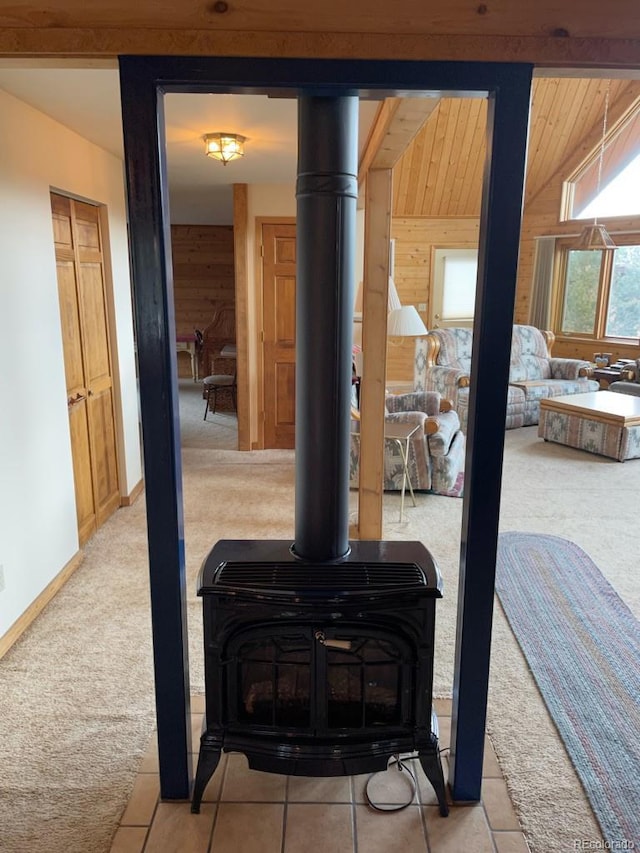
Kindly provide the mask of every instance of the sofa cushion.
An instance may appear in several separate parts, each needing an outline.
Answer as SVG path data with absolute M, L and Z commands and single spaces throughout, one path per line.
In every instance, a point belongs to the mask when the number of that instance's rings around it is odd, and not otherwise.
M 472 341 L 472 329 L 456 327 L 454 328 L 436 330 L 432 333 L 438 337 L 440 344 L 440 351 L 437 358 L 437 363 L 462 370 L 469 374 L 471 367 Z
M 584 393 L 598 390 L 598 384 L 595 380 L 591 380 L 584 378 L 573 380 L 548 379 L 546 380 L 531 380 L 514 382 L 512 386 L 519 389 L 524 393 L 526 400 L 539 400 L 551 397 L 571 395 L 578 393 Z

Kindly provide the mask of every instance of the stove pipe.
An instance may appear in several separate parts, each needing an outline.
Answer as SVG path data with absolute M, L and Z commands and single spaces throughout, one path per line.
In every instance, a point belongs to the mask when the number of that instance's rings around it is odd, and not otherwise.
M 337 561 L 349 553 L 349 448 L 355 246 L 356 235 L 358 108 L 358 96 L 303 96 L 298 99 L 297 249 L 296 334 L 296 443 L 295 555 L 311 561 Z

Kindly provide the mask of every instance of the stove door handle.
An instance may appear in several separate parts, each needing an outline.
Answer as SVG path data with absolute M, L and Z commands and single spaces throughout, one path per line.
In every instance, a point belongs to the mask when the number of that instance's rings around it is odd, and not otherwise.
M 318 642 L 328 648 L 337 649 L 347 651 L 351 651 L 352 644 L 350 641 L 334 639 L 327 639 L 323 631 L 316 631 L 314 637 Z

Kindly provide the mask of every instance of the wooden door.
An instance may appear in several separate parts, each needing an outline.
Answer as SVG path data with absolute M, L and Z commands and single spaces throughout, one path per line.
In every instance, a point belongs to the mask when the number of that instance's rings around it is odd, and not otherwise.
M 295 224 L 266 224 L 262 225 L 263 265 L 263 350 L 264 380 L 264 448 L 295 448 L 295 299 L 296 277 L 296 235 Z
M 113 393 L 101 234 L 98 207 L 52 193 L 51 201 L 69 416 L 79 537 L 81 545 L 113 513 L 120 503 Z

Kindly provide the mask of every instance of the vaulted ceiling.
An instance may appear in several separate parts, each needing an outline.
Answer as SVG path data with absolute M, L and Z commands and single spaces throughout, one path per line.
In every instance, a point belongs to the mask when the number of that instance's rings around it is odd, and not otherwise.
M 393 211 L 395 216 L 479 216 L 484 163 L 487 102 L 479 98 L 443 98 L 409 145 L 394 169 L 394 188 Z M 608 127 L 612 127 L 640 96 L 640 81 L 620 79 L 535 78 L 533 85 L 525 203 L 530 203 L 558 172 L 567 178 L 600 143 L 606 94 L 609 85 Z M 640 146 L 639 126 L 635 122 L 635 127 L 620 135 L 608 153 L 603 179 L 616 173 Z

